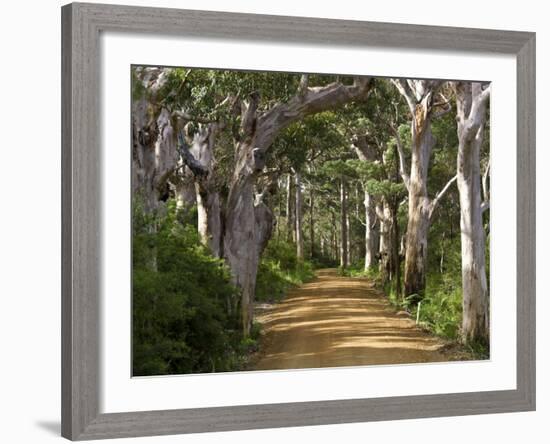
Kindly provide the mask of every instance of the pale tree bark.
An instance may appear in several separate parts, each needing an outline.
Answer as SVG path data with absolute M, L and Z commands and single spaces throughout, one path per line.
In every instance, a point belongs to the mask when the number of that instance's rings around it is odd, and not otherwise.
M 403 151 L 399 135 L 394 127 L 394 132 L 397 140 L 400 158 L 400 173 L 407 188 L 409 204 L 405 261 L 404 292 L 406 296 L 415 295 L 413 302 L 418 302 L 423 296 L 425 288 L 428 244 L 427 240 L 431 217 L 443 194 L 433 200 L 428 196 L 427 187 L 429 160 L 435 143 L 432 133 L 431 121 L 450 110 L 448 103 L 444 101 L 445 109 L 438 111 L 439 104 L 435 101 L 438 90 L 443 82 L 432 80 L 419 80 L 393 79 L 392 81 L 400 93 L 405 99 L 412 117 L 411 126 L 411 158 L 410 173 L 407 172 Z
M 392 248 L 391 252 L 392 272 L 392 277 L 395 281 L 395 293 L 398 298 L 402 296 L 400 256 L 399 253 L 399 227 L 397 215 L 398 213 L 398 203 L 394 200 L 390 205 L 391 219 L 392 217 L 391 228 Z
M 478 341 L 489 344 L 489 298 L 485 262 L 485 235 L 482 214 L 489 204 L 489 199 L 487 179 L 489 167 L 484 176 L 484 201 L 481 195 L 480 152 L 483 141 L 483 135 L 487 112 L 487 105 L 490 93 L 490 86 L 484 88 L 481 83 L 457 82 L 455 86 L 457 101 L 457 112 L 459 147 L 457 159 L 458 185 L 460 200 L 461 215 L 460 219 L 461 229 L 463 307 L 462 335 L 465 342 Z
M 180 155 L 187 167 L 192 171 L 194 178 L 196 201 L 198 216 L 198 230 L 202 243 L 209 248 L 213 255 L 217 257 L 222 257 L 222 211 L 219 193 L 216 188 L 214 177 L 215 158 L 214 153 L 216 135 L 221 126 L 215 122 L 210 124 L 199 124 L 198 129 L 192 136 L 187 134 L 187 142 L 191 144 L 189 148 L 181 133 L 179 143 Z
M 309 225 L 310 235 L 310 258 L 314 258 L 315 254 L 315 230 L 314 207 L 314 191 L 313 186 L 310 186 L 309 205 L 310 227 Z
M 205 127 L 199 126 L 199 131 L 193 136 L 191 148 L 187 146 L 183 137 L 180 138 L 180 154 L 185 164 L 194 174 L 197 194 L 198 228 L 201 238 L 211 249 L 213 254 L 224 258 L 232 271 L 233 283 L 242 290 L 240 305 L 244 333 L 248 334 L 252 318 L 251 296 L 255 289 L 255 278 L 260 256 L 272 234 L 274 223 L 273 213 L 254 192 L 254 181 L 251 176 L 245 177 L 234 175 L 232 185 L 225 207 L 233 209 L 232 218 L 222 219 L 222 211 L 220 198 L 214 184 L 213 169 L 215 162 L 213 151 L 218 124 L 210 124 Z M 250 242 L 250 233 L 254 234 Z
M 135 76 L 133 81 L 140 83 L 142 88 L 146 89 L 148 94 L 132 100 L 132 195 L 139 196 L 143 200 L 145 211 L 149 212 L 155 210 L 167 191 L 169 177 L 177 166 L 178 158 L 176 143 L 176 130 L 173 125 L 171 115 L 161 102 L 158 93 L 166 82 L 170 70 L 158 68 L 138 68 L 134 72 Z
M 379 267 L 384 283 L 393 282 L 397 297 L 401 296 L 401 277 L 399 247 L 399 235 L 398 212 L 399 204 L 397 195 L 382 195 L 375 206 L 376 216 L 380 223 L 380 263 Z M 399 180 L 399 169 L 396 164 L 397 169 L 393 172 L 389 171 L 389 166 L 386 155 L 382 153 L 382 163 L 388 168 L 387 173 L 387 179 L 395 182 Z M 394 157 L 397 157 L 397 152 L 394 152 Z
M 175 190 L 176 208 L 180 210 L 190 209 L 189 208 L 196 204 L 196 190 L 194 182 L 194 178 L 192 174 L 187 175 L 182 175 L 182 177 L 176 178 L 174 186 L 175 186 Z
M 295 207 L 296 221 L 295 225 L 296 253 L 298 261 L 303 261 L 304 257 L 303 223 L 302 203 L 302 188 L 301 175 L 299 171 L 295 171 Z
M 364 198 L 365 220 L 364 224 L 365 228 L 365 262 L 364 267 L 365 271 L 375 266 L 377 262 L 377 256 L 380 234 L 378 230 L 375 207 L 375 199 L 369 193 L 365 182 L 363 184 Z M 372 162 L 376 161 L 376 150 L 369 144 L 365 135 L 355 136 L 352 145 L 359 160 L 366 162 Z
M 351 231 L 350 212 L 349 207 L 346 213 L 346 229 L 347 251 L 347 265 L 351 265 L 353 260 L 353 256 L 351 238 Z M 349 192 L 347 197 L 348 203 L 349 201 Z
M 341 223 L 340 264 L 341 268 L 348 268 L 348 240 L 347 217 L 347 197 L 346 184 L 344 179 L 342 179 L 340 185 L 340 217 Z
M 365 188 L 364 197 L 365 219 L 365 263 L 364 267 L 365 271 L 376 266 L 377 260 L 377 255 L 376 253 L 378 245 L 379 233 L 376 226 L 375 203 L 373 198 Z
M 390 200 L 389 204 L 391 217 L 391 232 L 392 244 L 391 255 L 393 279 L 394 280 L 396 297 L 400 299 L 402 295 L 401 274 L 401 257 L 399 251 L 399 242 L 400 232 L 398 218 L 399 201 L 398 196 L 394 195 Z M 395 169 L 393 179 L 396 183 L 399 180 L 400 172 L 403 166 L 401 160 L 399 165 L 395 164 Z M 398 146 L 394 146 L 394 158 L 404 159 L 404 156 L 399 156 L 398 152 L 400 148 Z
M 286 200 L 286 217 L 287 239 L 288 242 L 292 242 L 294 235 L 294 230 L 295 222 L 294 224 L 293 198 L 292 200 L 293 194 L 293 188 L 292 175 L 289 173 L 287 176 L 287 185 L 286 189 L 287 193 Z
M 393 234 L 393 226 L 394 222 L 390 204 L 386 198 L 382 197 L 378 202 L 375 208 L 377 217 L 380 223 L 380 234 L 379 255 L 380 257 L 379 270 L 382 276 L 383 281 L 387 282 L 391 280 L 395 274 L 393 253 L 395 250 L 393 245 L 395 241 Z
M 255 290 L 256 278 L 260 257 L 271 236 L 273 228 L 273 215 L 270 209 L 262 202 L 254 202 L 254 184 L 250 177 L 239 178 L 235 177 L 231 187 L 226 208 L 227 214 L 225 226 L 225 234 L 223 240 L 224 256 L 231 270 L 234 284 L 241 289 L 241 316 L 244 335 L 248 337 L 253 317 L 253 308 L 252 304 Z
M 331 220 L 332 224 L 331 239 L 331 256 L 333 260 L 337 260 L 339 256 L 338 243 L 337 234 L 336 215 L 334 211 L 331 211 Z

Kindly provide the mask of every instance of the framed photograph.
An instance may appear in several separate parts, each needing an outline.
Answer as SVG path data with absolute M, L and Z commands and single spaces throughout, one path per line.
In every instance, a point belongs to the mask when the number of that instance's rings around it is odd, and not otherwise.
M 62 7 L 62 435 L 75 440 L 237 430 L 535 410 L 535 33 L 77 3 Z

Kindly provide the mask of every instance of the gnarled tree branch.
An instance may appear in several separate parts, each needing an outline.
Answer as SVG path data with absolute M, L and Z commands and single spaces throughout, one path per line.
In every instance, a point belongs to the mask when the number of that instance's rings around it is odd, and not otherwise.
M 293 123 L 309 115 L 336 108 L 352 101 L 366 99 L 371 89 L 371 79 L 367 77 L 355 77 L 353 85 L 346 85 L 336 82 L 320 87 L 309 87 L 292 97 L 288 102 L 275 105 L 258 117 L 258 122 L 256 146 L 264 150 L 269 147 L 281 130 Z
M 391 79 L 391 81 L 398 90 L 406 100 L 410 111 L 413 115 L 416 105 L 417 101 L 416 96 L 413 90 L 406 79 Z
M 399 172 L 407 190 L 410 190 L 410 177 L 407 172 L 408 168 L 406 164 L 404 149 L 398 130 L 392 125 L 390 125 L 390 129 L 394 135 L 396 140 L 397 148 L 399 156 Z

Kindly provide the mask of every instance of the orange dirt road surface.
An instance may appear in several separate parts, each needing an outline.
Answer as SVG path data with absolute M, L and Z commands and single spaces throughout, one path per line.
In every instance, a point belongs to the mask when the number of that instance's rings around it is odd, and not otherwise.
M 387 364 L 416 363 L 450 361 L 451 357 L 443 351 L 447 343 L 419 329 L 406 313 L 396 313 L 383 294 L 374 288 L 372 283 L 366 279 L 339 277 L 335 269 L 325 269 L 317 271 L 317 277 L 311 282 L 291 290 L 282 302 L 257 310 L 257 321 L 263 325 L 262 348 L 252 368 L 258 370 L 290 369 Z

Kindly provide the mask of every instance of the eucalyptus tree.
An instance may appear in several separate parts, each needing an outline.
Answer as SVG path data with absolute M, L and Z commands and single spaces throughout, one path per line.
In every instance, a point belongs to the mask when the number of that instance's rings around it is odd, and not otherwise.
M 340 199 L 340 266 L 346 269 L 349 265 L 349 244 L 348 239 L 349 235 L 348 194 L 349 183 L 357 178 L 357 172 L 354 164 L 349 162 L 350 159 L 341 159 L 326 161 L 323 165 L 323 170 L 327 176 L 334 178 L 338 181 L 338 188 Z
M 242 316 L 244 334 L 248 334 L 252 318 L 252 305 L 257 269 L 261 250 L 257 247 L 265 244 L 266 238 L 270 233 L 257 229 L 265 217 L 265 210 L 258 211 L 254 203 L 253 194 L 256 175 L 265 167 L 265 154 L 279 133 L 294 122 L 302 119 L 308 115 L 336 108 L 354 100 L 361 100 L 366 98 L 370 90 L 370 79 L 357 77 L 348 85 L 338 82 L 332 82 L 324 86 L 309 86 L 309 76 L 302 75 L 295 92 L 290 98 L 265 104 L 260 103 L 260 95 L 255 91 L 249 94 L 247 98 L 240 101 L 240 110 L 241 122 L 234 138 L 236 157 L 234 173 L 230 184 L 225 216 L 224 254 L 233 272 L 236 284 L 242 289 Z
M 400 157 L 395 155 L 395 143 L 391 146 L 394 136 L 394 124 L 406 111 L 390 82 L 384 79 L 377 79 L 368 103 L 353 106 L 347 123 L 348 133 L 352 140 L 352 147 L 361 163 L 359 169 L 364 191 L 365 221 L 365 270 L 374 266 L 379 257 L 381 261 L 380 268 L 388 279 L 396 275 L 399 259 L 397 251 L 398 233 L 397 213 L 400 202 L 396 201 L 402 187 L 394 185 L 401 181 L 399 171 L 400 161 L 405 162 L 405 153 Z
M 406 243 L 404 290 L 406 296 L 414 295 L 417 301 L 422 297 L 425 289 L 426 280 L 428 245 L 428 230 L 435 210 L 445 193 L 456 179 L 456 176 L 451 178 L 443 188 L 433 199 L 428 196 L 428 173 L 432 151 L 436 142 L 432 132 L 432 122 L 447 113 L 452 109 L 450 102 L 442 93 L 443 81 L 433 80 L 393 79 L 393 83 L 407 104 L 410 115 L 410 128 L 411 132 L 410 145 L 411 149 L 410 170 L 407 166 L 404 154 L 403 146 L 396 127 L 393 128 L 400 156 L 400 174 L 408 192 L 408 217 Z
M 175 146 L 175 129 L 182 130 L 191 122 L 197 127 L 196 132 L 183 131 L 177 150 L 172 149 L 169 165 L 165 168 L 167 177 L 179 169 L 179 159 L 194 176 L 198 192 L 197 203 L 201 203 L 203 212 L 202 221 L 203 238 L 213 245 L 212 251 L 225 259 L 231 270 L 234 283 L 241 289 L 241 310 L 244 334 L 248 334 L 252 318 L 252 305 L 258 264 L 261 253 L 271 235 L 273 227 L 273 214 L 263 201 L 263 193 L 257 193 L 257 179 L 264 169 L 269 149 L 280 133 L 290 125 L 309 115 L 337 108 L 353 101 L 366 99 L 370 90 L 370 79 L 366 77 L 345 78 L 339 82 L 330 77 L 271 73 L 240 73 L 225 71 L 172 69 L 160 69 L 158 76 L 164 82 L 158 87 L 159 99 L 152 103 L 147 98 L 145 106 L 160 110 L 170 124 L 170 131 L 160 130 L 156 119 L 147 141 L 156 140 L 159 133 L 170 140 L 165 146 Z M 137 123 L 134 128 L 136 140 L 145 139 L 146 126 Z M 219 150 L 216 132 L 221 128 L 227 143 Z M 220 162 L 222 167 L 230 165 L 222 179 L 217 178 Z M 152 155 L 156 176 L 165 181 L 164 176 L 158 176 L 158 156 Z M 227 159 L 224 163 L 215 155 L 217 150 Z M 146 90 L 152 82 L 141 82 Z M 150 200 L 154 201 L 158 196 L 150 192 Z M 212 190 L 212 185 L 219 184 L 219 189 Z M 211 193 L 219 193 L 218 198 L 212 197 Z
M 139 196 L 143 201 L 145 210 L 149 212 L 156 209 L 169 184 L 169 178 L 178 164 L 178 155 L 175 140 L 176 131 L 170 111 L 163 104 L 165 87 L 169 80 L 169 73 L 164 69 L 152 67 L 136 67 L 132 71 L 132 191 L 134 196 Z
M 394 281 L 396 294 L 400 296 L 400 263 L 399 248 L 400 230 L 398 216 L 399 209 L 405 194 L 405 189 L 397 171 L 398 158 L 396 144 L 390 140 L 381 143 L 374 138 L 367 137 L 372 156 L 369 161 L 363 158 L 348 163 L 353 166 L 366 191 L 366 195 L 375 202 L 374 213 L 379 225 L 379 243 L 377 253 L 379 260 L 379 268 L 384 282 Z
M 377 262 L 378 254 L 377 256 L 380 238 L 379 224 L 376 215 L 376 200 L 367 187 L 367 181 L 370 176 L 367 171 L 361 181 L 364 194 L 363 202 L 365 214 L 363 224 L 365 228 L 365 250 L 364 267 L 365 271 L 375 266 Z M 353 137 L 352 144 L 359 160 L 363 162 L 375 163 L 379 162 L 379 156 L 377 151 L 366 134 L 358 134 Z
M 461 213 L 460 217 L 462 262 L 463 314 L 462 334 L 465 341 L 480 341 L 488 344 L 489 336 L 489 299 L 485 261 L 485 233 L 483 225 L 483 212 L 489 208 L 487 177 L 489 170 L 487 166 L 483 181 L 484 197 L 481 192 L 480 153 L 484 138 L 484 130 L 487 118 L 487 106 L 490 94 L 490 86 L 471 82 L 455 82 L 457 105 L 457 115 L 459 144 L 457 162 L 458 187 Z

